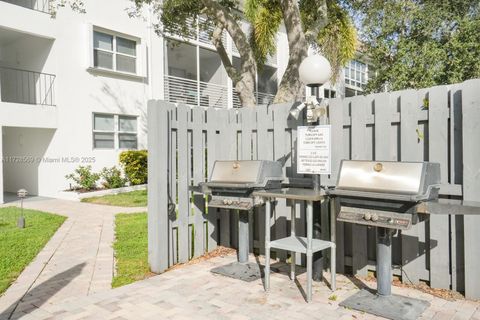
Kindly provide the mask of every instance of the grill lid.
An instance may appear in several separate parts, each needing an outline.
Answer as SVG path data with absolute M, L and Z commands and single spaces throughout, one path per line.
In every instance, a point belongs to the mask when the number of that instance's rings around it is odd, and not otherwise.
M 277 188 L 283 179 L 283 173 L 281 163 L 275 161 L 257 160 L 238 160 L 236 161 L 216 161 L 213 168 L 209 181 L 203 184 L 205 186 L 209 188 L 266 188 L 273 183 Z
M 381 198 L 402 201 L 416 201 L 427 200 L 437 192 L 440 181 L 440 169 L 439 164 L 427 162 L 401 162 L 385 161 L 377 162 L 373 161 L 343 160 L 341 164 L 340 171 L 336 188 L 328 193 L 332 195 L 371 198 Z

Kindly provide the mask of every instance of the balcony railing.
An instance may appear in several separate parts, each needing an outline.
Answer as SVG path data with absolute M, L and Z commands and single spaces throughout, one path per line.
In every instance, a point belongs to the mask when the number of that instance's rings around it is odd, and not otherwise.
M 226 108 L 228 103 L 227 94 L 227 86 L 204 82 L 167 75 L 164 79 L 165 84 L 164 87 L 165 100 L 176 103 L 179 102 L 191 105 L 195 105 L 205 107 L 211 107 Z
M 274 94 L 265 93 L 259 92 L 255 92 L 255 96 L 257 101 L 257 104 L 262 105 L 268 104 L 272 103 L 275 96 Z M 234 88 L 233 93 L 233 107 L 235 108 L 239 108 L 242 106 L 241 105 L 238 93 L 237 93 Z
M 0 0 L 1 1 L 5 2 L 24 7 L 30 9 L 46 13 L 50 13 L 50 1 L 48 0 Z
M 54 89 L 55 75 L 25 70 L 4 67 L 0 67 L 0 93 L 1 101 L 5 102 L 55 106 L 55 94 Z

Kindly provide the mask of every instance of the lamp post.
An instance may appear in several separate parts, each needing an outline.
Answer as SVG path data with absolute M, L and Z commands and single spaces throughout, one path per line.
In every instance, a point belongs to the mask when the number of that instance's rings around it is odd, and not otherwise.
M 319 101 L 319 87 L 329 81 L 332 75 L 332 71 L 330 63 L 324 56 L 318 55 L 312 55 L 303 60 L 299 67 L 299 73 L 300 79 L 305 85 L 311 89 L 311 95 L 306 97 L 306 102 L 293 110 L 292 115 L 298 117 L 302 109 L 306 107 L 306 121 L 310 124 L 318 124 L 320 120 L 325 119 L 327 114 L 325 101 Z M 313 274 L 312 276 L 315 281 L 321 281 L 323 269 L 323 257 L 321 252 L 316 252 L 313 257 Z M 321 218 L 320 214 L 314 214 L 313 237 L 317 239 L 321 238 Z M 320 192 L 321 183 L 319 174 L 313 174 L 312 179 L 313 189 Z M 314 209 L 317 213 L 321 210 L 318 204 Z
M 25 219 L 23 209 L 23 203 L 24 197 L 25 199 L 28 194 L 28 191 L 25 189 L 21 189 L 17 191 L 17 195 L 18 197 L 21 201 L 21 215 L 18 219 L 17 223 L 17 227 L 21 229 L 25 228 Z

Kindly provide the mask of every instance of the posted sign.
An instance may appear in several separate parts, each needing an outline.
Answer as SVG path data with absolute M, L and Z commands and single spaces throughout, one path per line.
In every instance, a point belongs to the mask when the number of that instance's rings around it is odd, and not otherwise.
M 316 126 L 301 126 L 297 128 L 297 172 L 303 174 L 331 174 L 331 129 L 330 125 L 320 125 Z

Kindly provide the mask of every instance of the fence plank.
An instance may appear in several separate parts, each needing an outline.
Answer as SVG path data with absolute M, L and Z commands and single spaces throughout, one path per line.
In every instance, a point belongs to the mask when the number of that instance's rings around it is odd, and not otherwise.
M 269 139 L 268 129 L 272 121 L 272 113 L 268 106 L 259 106 L 257 112 L 257 148 L 258 160 L 273 160 L 273 150 L 270 146 L 271 146 Z M 257 217 L 256 222 L 258 222 L 259 238 L 259 250 L 260 254 L 264 254 L 265 250 L 265 237 L 264 239 L 265 221 L 264 217 L 265 213 L 265 209 L 263 205 L 257 212 Z
M 441 173 L 441 183 L 444 184 L 448 183 L 448 121 L 449 114 L 448 105 L 448 88 L 445 86 L 438 86 L 430 89 L 429 94 L 429 117 L 428 128 L 429 150 L 429 161 L 440 163 Z M 451 284 L 450 277 L 450 259 L 449 255 L 450 247 L 449 215 L 431 215 L 429 222 L 429 245 L 430 269 L 430 285 L 435 288 L 449 289 Z
M 230 159 L 230 146 L 233 142 L 229 133 L 229 111 L 224 109 L 218 111 L 217 118 L 219 122 L 219 134 L 216 135 L 216 138 L 214 143 L 218 146 L 217 151 L 217 160 L 226 160 Z M 220 226 L 220 243 L 222 246 L 229 247 L 231 246 L 230 233 L 230 214 L 229 210 L 222 209 L 219 210 Z
M 391 161 L 395 161 L 395 155 L 391 147 L 391 127 L 392 109 L 390 103 L 390 95 L 387 93 L 383 93 L 381 94 L 375 95 L 375 113 L 374 115 L 375 119 L 374 136 L 375 148 L 374 146 L 375 154 L 375 160 Z
M 189 157 L 188 134 L 189 107 L 180 103 L 177 108 L 177 113 L 178 129 L 177 133 L 178 143 L 178 220 L 178 237 L 179 241 L 178 246 L 178 251 L 179 263 L 184 263 L 188 261 L 190 257 L 188 238 L 190 240 L 189 231 L 190 199 L 188 190 L 190 179 L 190 174 L 188 161 Z
M 480 116 L 480 80 L 477 79 L 464 82 L 462 95 L 463 109 L 463 164 L 464 200 L 469 201 L 477 201 L 480 197 L 480 152 L 479 146 L 480 128 L 479 122 Z M 480 278 L 478 269 L 480 264 L 479 246 L 480 242 L 480 215 L 466 215 L 464 218 L 464 240 L 465 282 L 465 296 L 470 299 L 480 299 Z
M 217 158 L 217 144 L 220 148 L 220 146 L 217 142 L 217 129 L 219 129 L 220 120 L 219 113 L 216 109 L 210 107 L 207 111 L 207 170 L 205 178 L 209 177 L 211 172 L 213 168 L 214 163 Z M 208 233 L 208 249 L 209 251 L 213 250 L 217 247 L 219 238 L 218 230 L 217 226 L 218 214 L 218 209 L 209 207 L 207 217 L 208 223 L 207 227 Z
M 173 125 L 170 125 L 169 132 L 170 135 L 169 140 L 170 144 L 169 155 L 169 165 L 168 163 L 169 171 L 169 202 L 175 205 L 175 211 L 177 207 L 177 132 L 176 127 L 174 131 Z M 170 212 L 169 213 L 169 226 L 168 230 L 169 242 L 169 266 L 175 265 L 177 262 L 177 245 L 176 228 L 174 231 L 174 220 L 176 217 L 176 212 Z M 168 108 L 166 106 L 165 109 L 168 110 L 169 118 L 170 123 L 176 122 L 177 111 L 175 105 L 170 104 Z
M 462 119 L 462 84 L 456 84 L 451 87 L 450 94 L 450 170 L 450 183 L 453 184 L 462 184 L 463 180 L 463 158 Z M 463 255 L 463 217 L 459 216 L 450 216 L 451 244 L 451 278 L 452 290 L 459 291 L 464 291 L 464 270 L 463 266 L 464 262 Z
M 421 161 L 423 160 L 418 149 L 418 143 L 419 137 L 417 133 L 418 125 L 418 112 L 421 106 L 418 102 L 418 93 L 414 90 L 407 90 L 401 94 L 401 103 L 400 107 L 401 113 L 401 120 L 400 124 L 401 136 L 401 161 Z M 419 281 L 419 276 L 424 266 L 420 257 L 420 245 L 419 241 L 421 236 L 421 229 L 425 225 L 423 223 L 412 226 L 411 230 L 402 231 L 402 281 L 417 284 Z
M 330 180 L 330 183 L 334 185 L 338 176 L 340 163 L 344 158 L 343 154 L 344 142 L 343 131 L 344 133 L 343 124 L 343 99 L 331 99 L 329 106 L 329 118 L 331 126 L 332 142 L 331 149 L 332 147 L 332 172 Z M 345 268 L 344 228 L 344 223 L 337 221 L 336 226 L 336 269 L 338 273 L 344 273 Z
M 237 120 L 238 110 L 234 109 L 230 109 L 228 114 L 229 118 L 229 125 L 227 129 L 230 141 L 229 148 L 229 159 L 234 160 L 238 160 L 241 154 L 239 137 L 238 132 Z M 238 233 L 239 215 L 238 210 L 229 210 L 230 218 L 230 233 L 231 243 L 234 248 L 238 248 Z
M 161 107 L 167 103 L 160 103 L 157 101 L 150 101 L 148 105 L 148 124 L 150 129 L 148 133 L 149 149 L 150 155 L 149 159 L 148 172 L 150 178 L 148 188 L 149 197 L 148 210 L 148 241 L 149 261 L 150 267 L 153 272 L 160 273 L 164 271 L 168 268 L 169 253 L 168 236 L 168 216 L 167 212 L 168 204 L 167 190 L 168 186 L 168 153 L 163 152 L 168 149 L 168 114 L 167 110 Z
M 253 134 L 252 130 L 256 125 L 256 108 L 240 108 L 241 120 L 241 147 L 240 160 L 253 160 L 252 148 Z M 249 251 L 253 253 L 254 235 L 254 230 L 253 211 L 249 215 Z M 256 209 L 253 210 L 256 211 Z
M 364 96 L 358 96 L 351 99 L 351 115 L 352 121 L 351 134 L 352 138 L 351 142 L 352 158 L 354 160 L 364 160 L 368 158 L 366 145 L 366 116 L 368 107 L 367 100 Z M 368 255 L 367 246 L 367 227 L 355 224 L 352 227 L 352 268 L 353 274 L 364 277 L 367 276 Z
M 287 171 L 286 164 L 291 151 L 289 147 L 291 142 L 286 140 L 289 138 L 286 132 L 288 115 L 290 110 L 291 104 L 278 104 L 273 109 L 274 143 L 274 159 L 283 163 L 284 165 L 283 169 L 286 176 Z M 286 201 L 282 199 L 278 201 L 277 205 L 275 207 L 275 220 L 274 229 L 275 239 L 279 239 L 287 236 L 287 218 L 290 213 L 290 209 L 287 206 Z M 286 251 L 282 250 L 278 252 L 277 257 L 283 261 L 287 258 Z
M 202 130 L 204 122 L 204 110 L 200 108 L 192 108 L 193 121 L 192 140 L 193 157 L 192 161 L 193 165 L 193 184 L 196 185 L 204 181 L 205 169 L 203 136 L 203 132 Z M 203 255 L 205 247 L 204 222 L 205 202 L 204 195 L 198 194 L 193 195 L 194 221 L 194 258 Z

